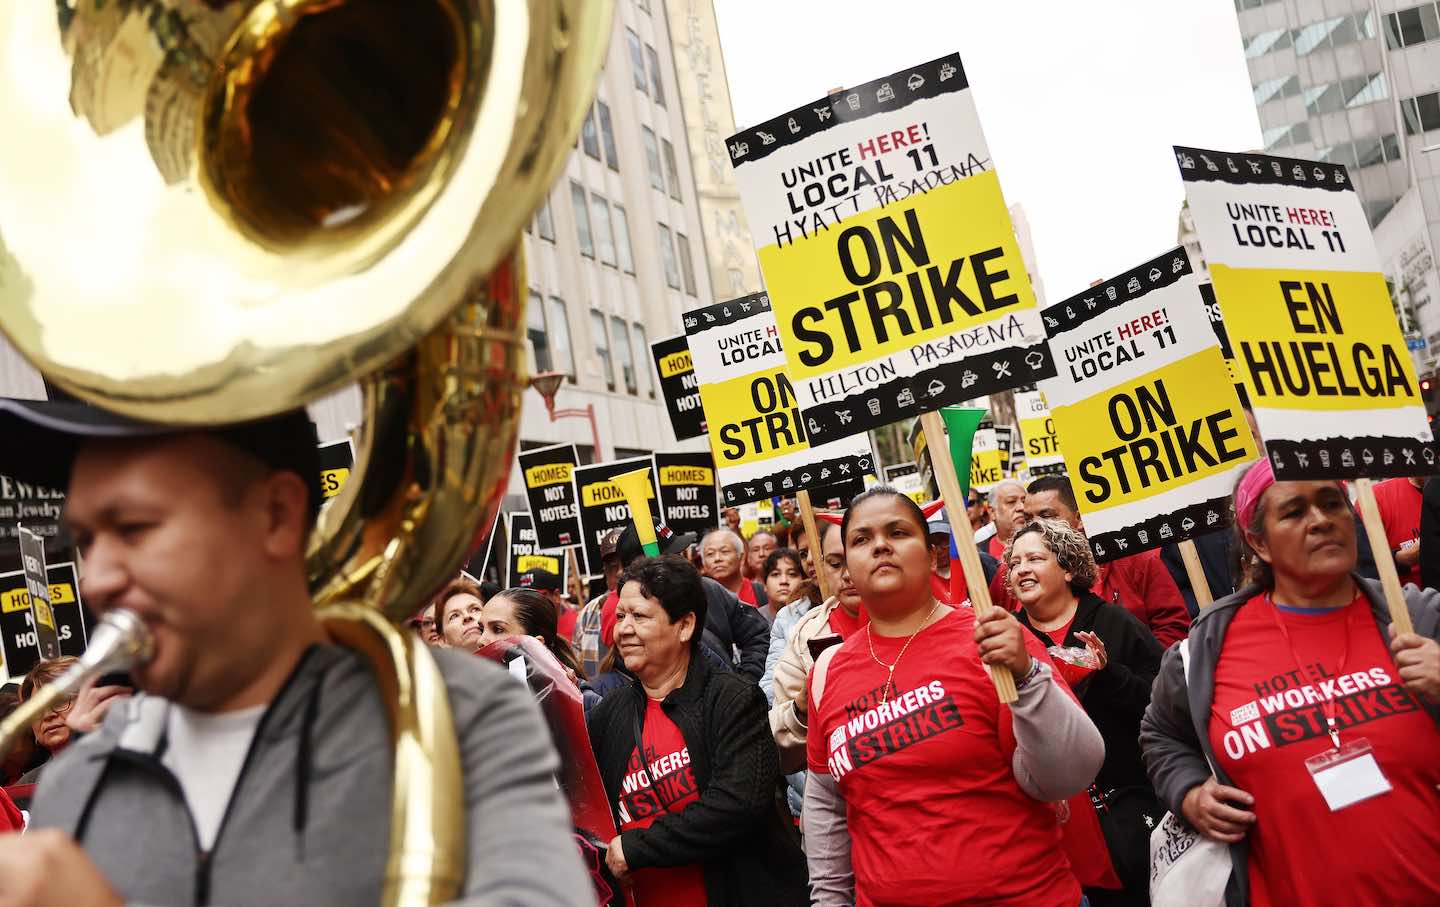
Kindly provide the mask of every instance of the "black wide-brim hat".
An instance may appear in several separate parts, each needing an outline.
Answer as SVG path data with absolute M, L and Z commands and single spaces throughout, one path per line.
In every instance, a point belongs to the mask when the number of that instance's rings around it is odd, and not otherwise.
M 323 499 L 320 484 L 320 463 L 316 428 L 302 408 L 259 420 L 220 426 L 175 426 L 139 420 L 81 402 L 0 398 L 0 475 L 62 491 L 67 489 L 75 457 L 84 444 L 93 440 L 146 438 L 191 433 L 207 434 L 248 453 L 275 470 L 292 471 L 302 476 L 310 490 L 312 512 L 317 512 Z

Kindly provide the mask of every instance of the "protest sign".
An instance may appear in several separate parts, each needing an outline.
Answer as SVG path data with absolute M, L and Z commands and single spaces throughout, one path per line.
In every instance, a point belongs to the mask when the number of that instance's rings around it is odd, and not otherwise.
M 573 475 L 578 459 L 574 444 L 561 444 L 521 452 L 516 458 L 521 471 L 539 548 L 543 550 L 552 550 L 580 544 L 581 534 Z
M 1229 339 L 1218 302 L 1214 292 L 1213 284 L 1203 281 L 1199 287 L 1201 295 L 1210 324 L 1225 362 L 1229 378 L 1240 390 L 1242 403 L 1247 399 L 1244 395 L 1243 386 L 1238 376 Z
M 354 465 L 354 451 L 352 442 L 349 438 L 331 442 L 323 443 L 319 446 L 319 454 L 321 473 L 321 489 L 324 499 L 328 500 L 340 495 Z
M 507 538 L 506 587 L 520 586 L 520 575 L 535 568 L 548 571 L 564 579 L 564 550 L 557 553 L 543 553 L 537 539 L 537 535 L 531 514 L 523 512 L 513 512 L 507 515 Z
M 1043 315 L 1061 374 L 1040 384 L 1057 430 L 1091 547 L 1097 561 L 1108 561 L 1226 527 L 1230 519 L 1229 500 L 1237 469 L 1258 455 L 1203 306 L 1197 282 L 1182 248 L 1176 249 L 1046 309 Z
M 631 507 L 623 490 L 612 480 L 615 476 L 638 469 L 654 469 L 650 457 L 636 457 L 622 460 L 575 467 L 574 479 L 578 497 L 582 542 L 588 570 L 593 574 L 599 572 L 602 561 L 599 547 L 601 538 L 612 529 L 624 529 L 632 524 Z M 656 497 L 652 480 L 647 497 L 651 512 L 655 511 L 654 501 Z
M 686 312 L 684 322 L 706 416 L 711 447 L 718 469 L 721 498 L 726 504 L 746 503 L 862 476 L 871 469 L 873 458 L 865 434 L 819 445 L 811 444 L 785 365 L 785 358 L 769 297 L 762 293 Z
M 1012 454 L 1013 430 L 1012 426 L 995 425 L 994 428 L 999 456 L 1000 469 L 1002 478 L 1009 478 L 1013 475 L 1012 466 Z
M 959 56 L 952 54 L 806 105 L 731 137 L 728 146 L 768 291 L 775 308 L 787 368 L 812 442 L 817 444 L 889 424 L 947 404 L 1033 382 L 1054 372 L 1026 269 Z
M 16 570 L 23 568 L 18 541 L 20 524 L 44 538 L 47 559 L 56 563 L 73 559 L 73 542 L 61 519 L 65 498 L 62 491 L 14 479 L 10 476 L 0 475 L 0 571 Z
M 908 475 L 918 475 L 919 470 L 917 465 L 914 461 L 910 461 L 884 467 L 883 471 L 885 482 L 893 485 L 896 480 Z
M 492 582 L 499 586 L 503 586 L 506 579 L 505 539 L 507 534 L 506 523 L 503 514 L 497 512 L 485 536 L 485 540 L 466 564 L 462 570 L 476 580 L 482 582 Z
M 686 337 L 684 334 L 655 342 L 651 346 L 652 357 L 656 368 L 659 384 L 675 437 L 679 440 L 703 436 L 706 432 L 705 417 L 698 388 L 698 379 L 695 373 Z
M 718 497 L 713 458 L 709 452 L 657 453 L 653 455 L 655 476 L 658 485 L 661 522 L 677 534 L 692 532 L 698 536 L 718 526 Z
M 36 625 L 25 571 L 21 569 L 0 574 L 0 634 L 3 638 L 4 667 L 12 678 L 18 678 L 30 670 L 41 659 Z M 92 619 L 80 600 L 78 578 L 73 561 L 66 561 L 47 566 L 48 594 L 55 624 L 59 655 L 80 656 L 86 648 L 88 622 Z
M 1015 393 L 1015 405 L 1025 463 L 1032 477 L 1063 473 L 1065 467 L 1054 422 L 1043 394 L 1037 391 Z
M 968 488 L 985 495 L 1004 478 L 998 435 L 992 419 L 987 414 L 975 429 L 970 449 Z
M 30 604 L 32 622 L 36 631 L 37 649 L 42 660 L 54 659 L 61 654 L 56 619 L 52 608 L 43 538 L 22 525 L 17 527 L 23 574 Z
M 1176 146 L 1176 157 L 1234 358 L 1238 380 L 1243 384 L 1277 478 L 1350 478 L 1413 475 L 1435 470 L 1437 454 L 1410 356 L 1396 318 L 1375 244 L 1358 196 L 1344 166 L 1248 153 L 1236 154 Z

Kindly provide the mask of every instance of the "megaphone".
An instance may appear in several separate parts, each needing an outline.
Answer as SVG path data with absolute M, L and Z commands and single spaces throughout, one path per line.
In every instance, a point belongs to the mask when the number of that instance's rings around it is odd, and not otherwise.
M 652 492 L 652 484 L 649 466 L 628 472 L 615 475 L 611 480 L 621 491 L 629 507 L 639 541 L 646 556 L 653 557 L 659 556 L 660 552 L 655 533 L 655 524 L 649 502 Z

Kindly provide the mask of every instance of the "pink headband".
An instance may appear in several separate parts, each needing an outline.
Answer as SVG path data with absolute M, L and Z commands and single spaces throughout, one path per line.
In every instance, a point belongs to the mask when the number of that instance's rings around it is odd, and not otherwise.
M 1252 524 L 1256 508 L 1265 490 L 1275 483 L 1276 479 L 1268 457 L 1263 457 L 1247 469 L 1234 494 L 1234 502 L 1237 518 L 1242 531 Z

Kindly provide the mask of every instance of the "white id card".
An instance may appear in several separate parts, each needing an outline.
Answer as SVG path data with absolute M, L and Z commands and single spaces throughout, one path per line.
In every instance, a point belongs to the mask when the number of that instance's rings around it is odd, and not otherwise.
M 1306 760 L 1305 764 L 1330 809 L 1336 811 L 1389 791 L 1393 788 L 1381 771 L 1368 741 L 1359 739 L 1347 743 L 1337 750 L 1328 750 Z

